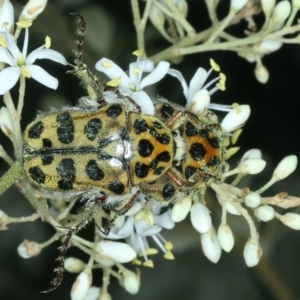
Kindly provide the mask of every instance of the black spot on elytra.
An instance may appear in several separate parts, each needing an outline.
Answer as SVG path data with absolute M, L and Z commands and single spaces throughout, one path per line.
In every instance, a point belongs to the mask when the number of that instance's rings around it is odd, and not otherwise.
M 42 140 L 43 144 L 43 148 L 41 152 L 41 156 L 42 164 L 45 165 L 50 165 L 52 162 L 54 158 L 54 154 L 52 153 L 51 152 L 52 144 L 51 140 L 47 139 L 44 139 Z
M 138 134 L 142 133 L 143 132 L 147 131 L 148 127 L 148 126 L 145 120 L 143 119 L 139 119 L 135 120 L 133 127 L 135 133 Z
M 220 145 L 219 144 L 219 139 L 216 137 L 212 137 L 214 138 L 208 138 L 208 141 L 213 148 L 218 149 Z
M 120 115 L 122 111 L 122 107 L 120 105 L 116 104 L 115 104 L 113 105 L 112 105 L 108 108 L 106 112 L 107 116 L 111 118 L 115 118 L 119 116 Z
M 58 188 L 64 190 L 69 190 L 73 188 L 73 184 L 75 180 L 76 175 L 76 171 L 73 159 L 68 159 L 70 158 L 66 159 L 63 159 L 58 165 L 56 169 L 58 173 L 61 177 L 61 179 L 62 180 L 58 181 Z
M 102 122 L 99 118 L 95 118 L 90 120 L 89 120 L 84 129 L 84 134 L 86 135 L 88 139 L 94 141 L 97 136 L 99 132 L 99 131 L 102 127 Z
M 140 140 L 137 148 L 138 152 L 142 157 L 146 157 L 150 156 L 154 148 L 154 147 L 151 143 L 151 142 L 145 139 L 141 139 L 143 140 Z
M 203 159 L 207 151 L 206 150 L 204 146 L 200 143 L 195 143 L 193 144 L 192 144 L 190 149 L 189 151 L 193 159 L 197 161 Z
M 162 194 L 164 199 L 167 200 L 173 197 L 175 193 L 175 189 L 171 184 L 167 184 L 163 187 Z
M 163 118 L 165 118 L 169 119 L 174 113 L 174 109 L 169 105 L 166 105 L 166 104 L 162 106 L 161 109 L 161 113 Z
M 43 184 L 45 181 L 46 176 L 45 175 L 41 169 L 39 168 L 41 167 L 35 166 L 37 167 L 33 167 L 29 168 L 29 173 L 32 179 L 36 182 L 40 184 Z
M 220 163 L 220 160 L 218 156 L 213 156 L 210 160 L 206 165 L 208 167 L 218 167 Z
M 87 163 L 86 168 L 86 172 L 88 176 L 91 180 L 98 181 L 102 180 L 104 177 L 104 173 L 99 167 L 96 161 L 97 160 L 91 160 Z
M 162 174 L 165 168 L 166 167 L 157 167 L 159 168 L 155 169 L 154 174 L 158 176 Z
M 74 138 L 74 125 L 72 119 L 71 114 L 67 112 L 65 112 L 58 115 L 57 116 L 57 121 L 60 126 L 57 128 L 57 132 L 58 140 L 63 143 L 66 144 L 73 142 Z
M 52 143 L 51 140 L 47 139 L 43 139 L 42 142 L 43 140 L 43 148 L 51 148 L 52 147 Z
M 32 139 L 35 139 L 40 138 L 41 135 L 44 130 L 44 126 L 42 122 L 40 121 L 31 126 L 28 132 L 28 137 Z
M 153 127 L 157 128 L 158 129 L 162 129 L 163 127 L 162 123 L 158 121 L 153 121 Z
M 108 185 L 108 189 L 114 193 L 118 195 L 122 194 L 124 192 L 125 188 L 124 184 L 119 181 L 115 180 L 117 181 L 110 182 Z
M 190 122 L 187 122 L 186 125 L 185 130 L 186 136 L 190 137 L 191 136 L 195 136 L 197 134 L 197 130 L 195 126 Z
M 150 167 L 151 166 L 148 166 L 142 163 L 138 162 L 137 164 L 136 162 L 135 169 L 135 173 L 138 178 L 144 178 L 148 175 Z
M 156 156 L 155 160 L 166 162 L 170 161 L 171 157 L 169 152 L 167 151 L 163 151 L 165 152 L 162 152 Z
M 151 168 L 155 169 L 159 162 L 161 161 L 166 162 L 170 161 L 171 157 L 169 152 L 167 151 L 165 151 L 161 153 L 156 156 L 155 159 L 152 160 L 151 165 L 150 163 Z
M 209 131 L 206 129 L 202 129 L 198 131 L 198 134 L 205 139 L 208 139 L 209 137 Z
M 163 134 L 159 134 L 155 129 L 155 128 L 151 127 L 153 128 L 150 128 L 149 133 L 158 141 L 162 144 L 166 144 L 165 145 L 170 143 L 170 136 L 164 133 Z
M 185 175 L 186 179 L 188 179 L 197 172 L 197 168 L 189 166 L 188 166 L 185 171 Z

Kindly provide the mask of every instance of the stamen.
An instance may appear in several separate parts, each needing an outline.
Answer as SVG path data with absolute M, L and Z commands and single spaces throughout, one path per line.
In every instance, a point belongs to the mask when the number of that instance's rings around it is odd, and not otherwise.
M 135 50 L 132 54 L 138 57 L 140 57 L 144 55 L 144 53 L 143 49 L 137 49 L 139 50 Z
M 221 70 L 219 65 L 212 59 L 210 59 L 210 64 L 213 70 L 217 72 L 221 72 L 219 71 Z
M 51 38 L 48 36 L 46 36 L 45 41 L 45 48 L 48 49 L 51 47 Z
M 232 107 L 236 112 L 238 114 L 240 114 L 242 112 L 240 108 L 238 103 L 234 103 L 233 102 Z
M 111 80 L 106 83 L 107 86 L 116 87 L 120 84 L 121 80 L 121 79 L 120 75 L 119 77 L 117 77 Z
M 111 62 L 107 61 L 104 61 L 102 64 L 102 66 L 106 68 L 110 68 L 112 66 Z

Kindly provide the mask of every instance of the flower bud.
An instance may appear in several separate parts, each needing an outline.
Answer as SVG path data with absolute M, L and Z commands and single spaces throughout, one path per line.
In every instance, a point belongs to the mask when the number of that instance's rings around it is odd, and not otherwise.
M 276 29 L 278 29 L 282 26 L 290 14 L 291 12 L 291 5 L 289 1 L 286 0 L 282 1 L 281 1 L 276 5 L 271 19 L 274 24 L 280 25 L 280 27 Z
M 240 173 L 247 174 L 257 174 L 261 172 L 265 167 L 266 163 L 264 160 L 257 158 L 252 158 L 254 159 L 249 159 L 240 163 L 238 167 Z
M 229 252 L 231 251 L 234 245 L 234 238 L 231 230 L 229 226 L 225 223 L 224 223 L 222 224 L 221 224 L 218 230 L 218 239 L 221 247 L 224 251 Z
M 188 10 L 188 6 L 187 1 L 183 0 L 175 0 L 175 4 L 177 7 L 180 13 L 183 17 L 186 17 L 187 15 Z
M 256 158 L 262 158 L 262 154 L 260 150 L 258 149 L 252 149 L 245 152 L 245 153 L 242 158 L 241 161 L 245 161 L 249 159 Z
M 210 103 L 210 97 L 209 93 L 207 89 L 201 89 L 193 96 L 191 104 L 189 110 L 197 115 L 202 115 L 207 109 Z
M 125 243 L 111 241 L 107 240 L 103 240 L 98 243 L 96 247 L 96 250 L 100 258 L 107 261 L 112 262 L 126 263 L 129 262 L 134 259 L 137 255 L 133 248 L 129 245 Z
M 297 156 L 293 155 L 290 155 L 282 159 L 275 169 L 273 175 L 273 177 L 276 181 L 281 180 L 287 177 L 292 173 L 293 173 L 297 166 Z
M 77 258 L 73 257 L 67 257 L 64 263 L 64 268 L 69 272 L 74 273 L 78 273 L 82 271 L 85 268 L 86 264 L 81 260 Z
M 257 240 L 253 239 L 249 239 L 246 244 L 243 252 L 245 261 L 247 266 L 249 267 L 253 267 L 257 265 L 263 253 L 261 248 Z
M 276 1 L 277 0 L 261 0 L 262 9 L 264 13 L 267 16 L 265 17 L 269 17 L 273 12 L 275 7 Z
M 190 196 L 188 196 L 181 199 L 181 200 L 175 203 L 172 209 L 172 220 L 175 222 L 180 222 L 185 219 L 190 210 L 192 205 L 192 201 Z
M 281 48 L 281 47 L 283 43 L 278 41 L 266 40 L 263 41 L 254 45 L 254 50 L 256 53 L 263 54 L 268 54 L 272 52 L 274 52 Z
M 131 294 L 135 294 L 139 291 L 140 285 L 140 275 L 139 271 L 136 275 L 134 272 L 128 271 L 126 272 L 124 272 L 122 279 L 123 279 L 123 283 L 125 290 Z
M 161 29 L 164 27 L 165 20 L 165 16 L 163 12 L 155 5 L 152 5 L 150 11 L 149 16 L 150 20 L 155 27 L 160 30 Z
M 268 205 L 262 205 L 255 209 L 255 216 L 262 221 L 266 222 L 272 220 L 275 216 L 275 211 L 273 207 Z
M 261 62 L 262 61 L 258 61 L 256 65 L 256 67 L 254 71 L 256 79 L 261 83 L 264 84 L 268 82 L 269 77 L 269 73 L 267 69 Z
M 74 300 L 84 300 L 87 295 L 92 282 L 92 275 L 90 271 L 89 270 L 85 270 L 78 275 L 75 282 L 74 283 L 71 290 L 71 299 Z
M 14 27 L 14 10 L 12 5 L 10 1 L 8 0 L 4 0 L 0 1 L 0 31 L 4 31 L 4 27 L 6 27 L 8 32 L 11 33 L 13 33 Z
M 230 132 L 234 131 L 240 127 L 246 122 L 250 115 L 250 106 L 248 105 L 239 105 L 233 109 L 226 115 L 221 124 L 221 127 L 224 132 Z
M 292 0 L 292 4 L 293 8 L 300 8 L 300 0 Z
M 93 287 L 90 287 L 88 291 L 86 296 L 85 296 L 84 300 L 98 300 L 99 298 L 100 292 L 100 288 L 92 286 Z M 102 297 L 101 300 L 103 299 Z
M 240 215 L 242 214 L 238 212 L 238 211 L 234 205 L 227 201 L 226 200 L 225 205 L 226 209 L 228 213 L 235 215 Z M 216 196 L 220 204 L 224 203 L 223 202 L 223 201 L 219 194 L 216 194 Z
M 14 131 L 13 123 L 9 112 L 7 108 L 5 107 L 1 107 L 0 112 L 0 126 L 3 133 L 8 136 L 11 135 Z
M 258 193 L 254 192 L 250 192 L 246 195 L 245 200 L 245 204 L 247 207 L 254 208 L 258 207 L 261 203 L 261 197 Z
M 19 245 L 17 250 L 19 255 L 23 258 L 26 259 L 39 255 L 42 249 L 40 245 L 40 244 L 25 239 L 24 242 Z
M 203 252 L 208 259 L 214 263 L 217 263 L 219 260 L 221 256 L 221 248 L 216 235 L 215 230 L 212 226 L 211 228 L 208 232 L 201 235 L 201 244 Z
M 208 208 L 204 205 L 200 202 L 193 204 L 193 205 L 191 209 L 191 221 L 193 226 L 198 232 L 202 234 L 207 232 L 211 229 L 212 225 L 212 221 L 209 212 Z
M 300 230 L 300 215 L 295 213 L 287 213 L 284 215 L 279 217 L 280 221 L 287 226 L 295 230 Z
M 39 14 L 41 14 L 45 8 L 47 3 L 47 0 L 29 0 L 25 6 L 24 7 L 19 17 L 19 21 L 29 20 L 33 20 L 37 18 Z
M 236 11 L 239 11 L 247 4 L 248 0 L 231 0 L 230 9 L 232 9 Z

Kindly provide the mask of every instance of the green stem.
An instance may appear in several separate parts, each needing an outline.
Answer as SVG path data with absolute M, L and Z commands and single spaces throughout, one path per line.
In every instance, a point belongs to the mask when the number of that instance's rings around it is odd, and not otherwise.
M 20 178 L 22 174 L 23 168 L 21 161 L 16 161 L 6 173 L 1 177 L 0 184 L 0 195 L 2 195 L 14 182 Z

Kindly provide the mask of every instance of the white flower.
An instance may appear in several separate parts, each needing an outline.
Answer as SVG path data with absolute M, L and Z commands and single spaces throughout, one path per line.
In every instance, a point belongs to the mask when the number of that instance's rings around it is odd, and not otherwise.
M 277 216 L 282 223 L 291 228 L 295 230 L 300 230 L 300 215 L 295 213 L 287 213 L 281 216 L 279 215 Z
M 188 86 L 186 81 L 182 75 L 182 73 L 177 70 L 173 69 L 169 69 L 168 74 L 177 78 L 180 82 L 182 86 L 184 95 L 187 101 L 186 108 L 197 114 L 203 114 L 207 108 L 219 110 L 228 111 L 230 107 L 217 104 L 210 104 L 210 96 L 219 89 L 225 90 L 225 74 L 220 73 L 220 75 L 204 85 L 205 82 L 213 70 L 220 71 L 219 66 L 211 59 L 211 64 L 212 68 L 208 71 L 201 67 L 199 67 L 194 75 L 191 80 Z M 209 90 L 209 87 L 218 80 L 220 82 Z
M 19 245 L 17 250 L 19 255 L 23 258 L 26 259 L 39 255 L 42 249 L 40 245 L 38 243 L 31 241 L 25 239 L 24 242 Z
M 275 169 L 273 174 L 273 178 L 277 181 L 277 180 L 281 180 L 287 177 L 292 173 L 293 173 L 297 166 L 298 161 L 297 156 L 293 155 L 289 155 L 282 159 Z
M 227 223 L 222 223 L 218 229 L 217 237 L 221 247 L 224 251 L 229 252 L 231 251 L 234 245 L 234 237 L 230 228 Z
M 262 250 L 260 246 L 258 241 L 255 239 L 249 239 L 246 244 L 243 252 L 245 261 L 247 266 L 249 267 L 253 267 L 257 265 L 262 255 Z
M 100 259 L 110 261 L 108 262 L 113 262 L 126 263 L 132 261 L 136 256 L 137 255 L 133 248 L 129 245 L 124 243 L 106 240 L 102 240 L 97 244 L 96 249 L 97 252 L 100 257 Z
M 36 19 L 39 14 L 42 13 L 46 6 L 47 2 L 47 0 L 29 0 L 25 6 L 24 6 L 19 18 L 19 21 L 26 20 L 32 20 Z
M 112 239 L 126 239 L 127 243 L 131 245 L 137 253 L 142 253 L 146 262 L 148 260 L 147 255 L 147 250 L 150 248 L 148 242 L 147 237 L 152 237 L 152 238 L 160 249 L 166 254 L 168 254 L 168 248 L 167 250 L 163 244 L 167 241 L 161 236 L 160 232 L 162 228 L 171 229 L 174 227 L 174 223 L 171 217 L 171 211 L 169 210 L 164 213 L 160 215 L 154 215 L 154 224 L 151 226 L 147 225 L 145 221 L 143 220 L 136 221 L 134 216 L 129 216 L 121 228 L 116 227 L 118 226 L 114 226 L 111 230 L 107 238 Z
M 128 271 L 126 272 L 124 272 L 122 277 L 125 290 L 131 294 L 135 294 L 139 291 L 140 285 L 140 274 L 138 271 L 136 275 L 134 272 Z
M 201 244 L 203 252 L 208 259 L 214 263 L 216 263 L 220 260 L 222 250 L 215 231 L 214 227 L 211 227 L 209 231 L 201 235 Z
M 249 117 L 250 115 L 251 110 L 249 105 L 234 105 L 234 106 L 225 117 L 222 122 L 221 125 L 223 131 L 228 133 L 234 131 L 243 126 L 243 125 Z
M 85 270 L 78 275 L 72 287 L 71 294 L 71 299 L 74 300 L 84 300 L 87 295 L 89 290 L 91 286 L 92 280 L 92 275 L 90 271 L 86 270 Z
M 106 58 L 103 58 L 96 63 L 95 68 L 99 71 L 104 73 L 111 79 L 115 81 L 114 83 L 119 89 L 122 94 L 128 95 L 140 106 L 144 114 L 154 115 L 154 106 L 151 99 L 143 89 L 147 86 L 151 85 L 161 80 L 167 73 L 169 69 L 170 64 L 168 62 L 162 61 L 154 68 L 154 64 L 149 60 L 140 60 L 138 57 L 136 62 L 129 64 L 129 76 L 117 65 L 112 61 Z M 142 78 L 143 72 L 149 73 L 146 77 Z
M 191 210 L 191 222 L 193 226 L 198 232 L 202 234 L 206 233 L 210 230 L 212 226 L 212 222 L 208 208 L 204 205 L 202 203 L 198 202 L 193 204 Z
M 6 32 L 0 32 L 0 38 L 3 37 L 6 44 L 4 48 L 4 45 L 0 46 L 0 61 L 9 65 L 10 66 L 0 71 L 0 95 L 4 94 L 14 86 L 18 80 L 21 74 L 28 78 L 32 78 L 36 80 L 49 88 L 56 89 L 58 85 L 58 80 L 45 71 L 39 66 L 32 64 L 38 59 L 49 59 L 67 66 L 67 61 L 59 52 L 49 49 L 45 49 L 46 45 L 41 46 L 32 52 L 27 56 L 28 40 L 28 27 L 25 30 L 25 38 L 22 53 L 19 49 L 12 35 Z
M 0 1 L 0 31 L 2 31 L 4 30 L 4 26 L 7 28 L 8 32 L 12 33 L 13 32 L 14 24 L 14 10 L 12 5 L 10 1 L 8 0 L 3 0 L 5 1 Z

